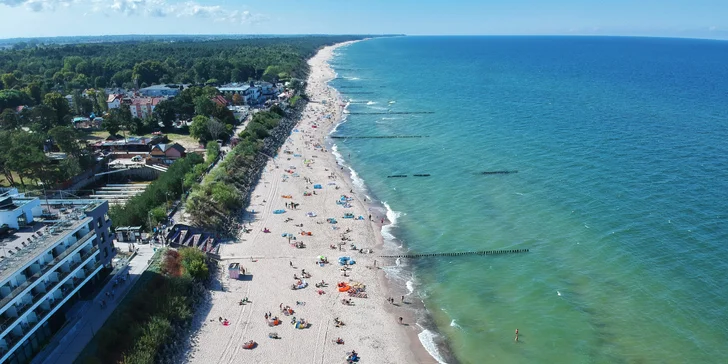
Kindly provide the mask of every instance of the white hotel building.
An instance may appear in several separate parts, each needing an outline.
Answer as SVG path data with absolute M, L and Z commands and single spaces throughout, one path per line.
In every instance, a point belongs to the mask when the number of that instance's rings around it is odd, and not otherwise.
M 109 229 L 111 222 L 107 216 L 108 202 L 101 200 L 50 200 L 5 194 L 0 197 L 0 363 L 27 363 L 65 323 L 65 312 L 82 296 L 91 294 L 99 273 L 105 266 L 109 265 L 114 254 L 112 238 Z

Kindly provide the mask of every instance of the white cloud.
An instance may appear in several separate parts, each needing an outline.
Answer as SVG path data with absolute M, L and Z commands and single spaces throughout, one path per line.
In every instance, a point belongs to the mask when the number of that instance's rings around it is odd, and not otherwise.
M 18 6 L 26 2 L 26 0 L 0 0 L 0 4 L 12 7 Z
M 228 11 L 224 10 L 220 5 L 208 6 L 201 5 L 192 1 L 188 1 L 171 7 L 173 9 L 173 13 L 179 17 L 184 16 L 202 17 L 204 18 L 215 17 Z
M 50 10 L 54 10 L 60 6 L 67 7 L 71 5 L 80 1 L 81 0 L 0 0 L 0 4 L 12 7 L 21 6 L 25 6 L 26 8 L 35 12 L 38 12 Z
M 249 11 L 223 7 L 219 5 L 204 5 L 194 1 L 179 2 L 170 0 L 0 0 L 0 5 L 12 7 L 18 7 L 22 6 L 34 12 L 53 11 L 60 7 L 69 7 L 75 4 L 79 4 L 83 7 L 81 11 L 85 14 L 90 11 L 108 16 L 118 13 L 130 16 L 168 17 L 166 16 L 200 18 L 208 18 L 214 20 L 242 24 L 254 24 L 269 20 L 267 16 Z
M 225 13 L 216 19 L 216 21 L 227 22 L 242 24 L 256 24 L 267 21 L 269 18 L 262 14 L 252 13 L 246 10 L 244 11 L 239 11 L 235 10 L 235 11 Z

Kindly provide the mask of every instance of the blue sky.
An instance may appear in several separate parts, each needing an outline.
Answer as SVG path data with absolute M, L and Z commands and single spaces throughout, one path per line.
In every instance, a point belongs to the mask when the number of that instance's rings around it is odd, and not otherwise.
M 499 1 L 481 0 L 243 0 L 0 0 L 0 38 L 46 36 L 129 34 L 303 34 L 317 33 L 336 34 L 375 34 L 388 33 L 423 34 L 514 34 L 635 35 L 693 37 L 728 39 L 728 0 L 505 0 Z

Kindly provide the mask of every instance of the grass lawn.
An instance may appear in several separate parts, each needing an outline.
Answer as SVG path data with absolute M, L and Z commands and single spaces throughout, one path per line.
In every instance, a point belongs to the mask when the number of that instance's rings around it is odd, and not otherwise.
M 200 147 L 200 143 L 195 139 L 188 134 L 190 133 L 182 134 L 171 132 L 165 134 L 170 141 L 178 143 L 187 149 L 195 149 Z

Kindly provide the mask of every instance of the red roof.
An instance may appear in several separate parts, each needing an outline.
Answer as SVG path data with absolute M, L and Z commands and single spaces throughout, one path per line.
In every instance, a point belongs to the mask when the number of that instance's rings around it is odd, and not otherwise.
M 219 105 L 223 106 L 227 106 L 228 103 L 226 99 L 221 95 L 216 95 L 215 97 L 210 100 L 212 101 Z

